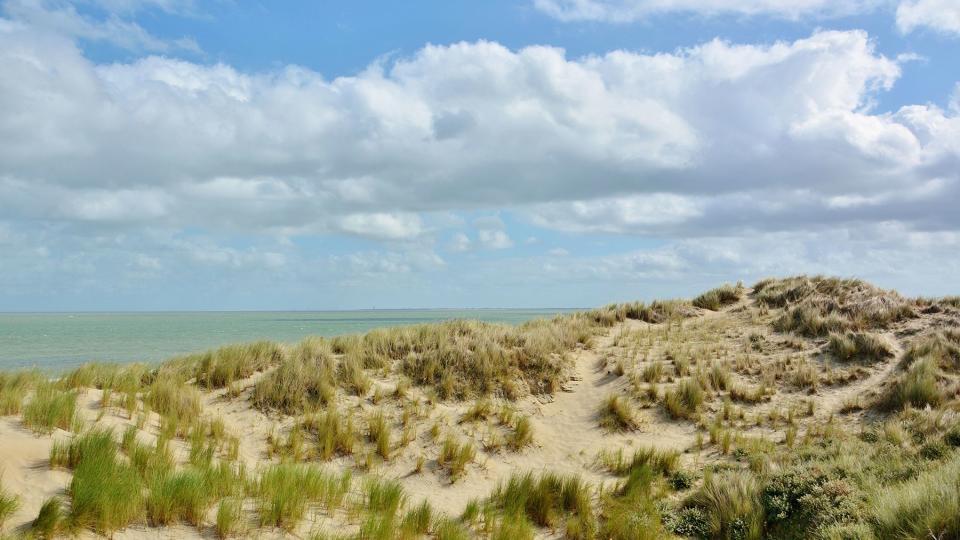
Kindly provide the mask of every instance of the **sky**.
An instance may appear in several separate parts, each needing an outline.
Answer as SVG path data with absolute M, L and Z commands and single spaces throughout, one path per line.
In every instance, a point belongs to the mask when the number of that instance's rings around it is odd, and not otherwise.
M 960 0 L 564 0 L 375 2 L 199 0 L 0 0 L 0 311 L 256 310 L 448 307 L 587 307 L 617 301 L 689 296 L 722 283 L 804 273 L 858 277 L 916 296 L 960 293 Z

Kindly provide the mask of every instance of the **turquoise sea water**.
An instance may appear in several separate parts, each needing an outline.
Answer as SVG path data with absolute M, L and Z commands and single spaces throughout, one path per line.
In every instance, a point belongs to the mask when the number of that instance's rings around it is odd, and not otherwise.
M 309 312 L 206 312 L 112 313 L 0 313 L 0 370 L 35 366 L 51 373 L 74 367 L 88 361 L 129 362 L 156 362 L 179 354 L 200 351 L 230 343 L 267 339 L 285 342 L 295 342 L 308 335 L 327 336 L 360 333 L 375 328 L 458 319 L 473 319 L 514 324 L 567 311 L 562 309 L 470 309 L 464 310 L 376 310 Z

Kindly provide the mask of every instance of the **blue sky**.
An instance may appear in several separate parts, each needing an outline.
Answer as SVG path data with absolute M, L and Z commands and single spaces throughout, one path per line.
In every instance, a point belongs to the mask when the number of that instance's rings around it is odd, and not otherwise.
M 536 0 L 512 2 L 268 2 L 165 0 L 2 0 L 0 15 L 0 310 L 331 309 L 378 307 L 584 307 L 619 300 L 689 295 L 725 281 L 807 272 L 861 277 L 917 295 L 955 294 L 960 261 L 960 3 L 956 0 Z

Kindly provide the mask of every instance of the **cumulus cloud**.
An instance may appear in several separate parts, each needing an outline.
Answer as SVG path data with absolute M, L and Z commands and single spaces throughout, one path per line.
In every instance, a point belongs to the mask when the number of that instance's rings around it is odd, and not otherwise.
M 919 28 L 927 27 L 939 32 L 956 35 L 960 35 L 960 4 L 952 0 L 904 0 L 899 5 L 896 12 L 896 20 L 898 28 L 904 32 L 909 32 Z
M 96 64 L 64 33 L 24 20 L 0 19 L 0 206 L 9 238 L 30 227 L 93 239 L 157 228 L 172 232 L 213 230 L 226 237 L 235 234 L 298 235 L 347 234 L 412 245 L 432 232 L 424 217 L 436 213 L 508 211 L 543 227 L 576 233 L 607 233 L 655 236 L 678 246 L 723 234 L 728 243 L 709 240 L 698 248 L 725 246 L 729 257 L 765 247 L 738 241 L 762 233 L 793 239 L 833 229 L 886 226 L 884 240 L 908 253 L 907 238 L 949 239 L 960 229 L 960 219 L 950 203 L 960 198 L 960 107 L 921 104 L 881 113 L 872 106 L 902 76 L 899 62 L 879 54 L 866 32 L 818 31 L 805 39 L 764 44 L 737 44 L 717 40 L 667 53 L 612 52 L 572 59 L 559 48 L 536 46 L 515 50 L 488 41 L 425 47 L 408 57 L 374 64 L 356 75 L 330 79 L 300 66 L 250 74 L 224 64 L 208 65 L 152 55 L 129 63 Z M 293 248 L 203 245 L 188 260 L 230 267 L 246 263 L 273 271 L 298 266 Z M 341 256 L 335 263 L 363 275 L 443 267 L 445 262 L 419 243 L 409 254 Z M 454 235 L 451 250 L 512 248 L 511 230 L 496 214 L 472 222 L 476 233 Z M 697 261 L 673 250 L 611 261 L 606 272 L 619 265 L 658 273 L 677 272 Z M 170 268 L 164 257 L 191 251 L 168 242 L 153 242 L 160 264 L 140 267 Z M 78 256 L 77 269 L 93 262 Z

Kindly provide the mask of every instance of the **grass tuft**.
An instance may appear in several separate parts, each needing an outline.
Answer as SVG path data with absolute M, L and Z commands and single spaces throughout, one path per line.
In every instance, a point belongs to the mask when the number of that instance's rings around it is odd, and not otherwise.
M 37 387 L 32 398 L 23 410 L 23 423 L 37 433 L 50 433 L 55 429 L 71 430 L 76 418 L 76 404 L 77 396 L 76 392 L 60 390 L 51 383 L 43 383 Z
M 633 431 L 639 428 L 642 423 L 638 414 L 627 398 L 616 394 L 611 394 L 605 398 L 601 404 L 598 414 L 599 422 L 600 426 L 610 431 L 616 432 Z

